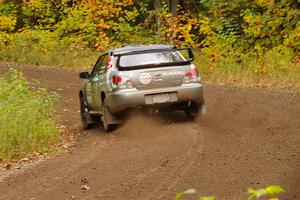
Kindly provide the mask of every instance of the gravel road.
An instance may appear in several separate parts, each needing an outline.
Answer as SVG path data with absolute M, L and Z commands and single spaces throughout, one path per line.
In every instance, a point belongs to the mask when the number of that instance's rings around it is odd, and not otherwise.
M 245 200 L 247 196 L 247 187 L 260 188 L 270 185 L 280 185 L 286 189 L 286 194 L 280 195 L 281 199 L 300 199 L 300 96 L 287 93 L 277 92 L 260 89 L 238 89 L 223 87 L 207 86 L 205 91 L 207 114 L 192 122 L 186 121 L 181 113 L 156 115 L 147 115 L 137 112 L 129 115 L 127 122 L 112 134 L 106 134 L 100 126 L 86 132 L 79 137 L 76 146 L 67 152 L 38 163 L 21 172 L 13 174 L 0 182 L 0 199 L 62 200 L 67 199 L 136 200 L 173 199 L 175 193 L 190 188 L 196 188 L 199 195 L 215 195 L 218 200 Z M 29 80 L 36 79 L 53 91 L 59 92 L 62 96 L 62 102 L 58 110 L 62 124 L 75 133 L 83 133 L 78 112 L 79 106 L 77 95 L 81 81 L 76 73 L 54 70 L 23 67 L 22 71 Z M 7 70 L 4 66 L 0 66 L 0 74 Z M 88 190 L 83 190 L 81 185 L 86 185 Z

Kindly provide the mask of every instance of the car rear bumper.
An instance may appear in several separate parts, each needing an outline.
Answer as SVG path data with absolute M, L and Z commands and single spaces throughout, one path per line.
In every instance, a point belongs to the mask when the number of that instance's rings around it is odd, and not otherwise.
M 180 86 L 164 88 L 153 89 L 143 90 L 131 89 L 127 89 L 116 91 L 111 92 L 106 95 L 106 97 L 110 111 L 113 113 L 121 112 L 129 108 L 132 108 L 140 106 L 160 106 L 161 104 L 153 104 L 149 99 L 150 95 L 164 93 L 168 93 L 172 94 L 169 102 L 163 104 L 171 104 L 183 102 L 192 101 L 196 103 L 200 106 L 204 105 L 203 89 L 203 85 L 199 83 L 193 83 L 191 84 L 185 84 Z

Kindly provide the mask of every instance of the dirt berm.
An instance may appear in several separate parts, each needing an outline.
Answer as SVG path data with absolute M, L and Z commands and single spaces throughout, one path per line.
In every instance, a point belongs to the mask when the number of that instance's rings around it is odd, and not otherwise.
M 207 115 L 202 116 L 193 122 L 186 121 L 180 113 L 173 115 L 144 115 L 140 113 L 133 113 L 126 123 L 112 134 L 106 134 L 100 126 L 86 132 L 79 137 L 76 146 L 67 152 L 41 162 L 21 172 L 17 172 L 6 178 L 0 184 L 0 199 L 12 199 L 61 200 L 65 199 L 140 200 L 173 199 L 175 193 L 191 188 L 196 188 L 199 195 L 215 195 L 218 200 L 245 200 L 247 196 L 247 187 L 260 188 L 270 185 L 280 185 L 286 190 L 286 194 L 280 195 L 280 199 L 300 199 L 300 96 L 291 94 L 260 89 L 236 89 L 224 87 L 207 86 L 204 91 L 207 104 Z M 83 132 L 80 126 L 78 101 L 77 96 L 80 82 L 78 74 L 59 70 L 37 69 L 25 67 L 21 69 L 29 79 L 37 79 L 52 90 L 57 91 L 62 95 L 62 101 L 58 112 L 61 116 L 61 123 L 74 133 Z M 0 66 L 0 73 L 6 71 L 5 66 Z M 84 184 L 88 186 L 87 190 L 81 189 Z

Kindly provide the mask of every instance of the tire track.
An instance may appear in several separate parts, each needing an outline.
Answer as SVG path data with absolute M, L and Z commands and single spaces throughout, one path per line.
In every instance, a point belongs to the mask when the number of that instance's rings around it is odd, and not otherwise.
M 201 152 L 204 147 L 203 142 L 203 134 L 201 130 L 194 124 L 190 128 L 190 123 L 184 125 L 184 128 L 186 131 L 182 137 L 191 137 L 191 144 L 188 149 L 179 156 L 172 158 L 176 164 L 175 169 L 171 165 L 163 175 L 164 178 L 159 183 L 152 191 L 152 192 L 142 199 L 148 200 L 152 199 L 162 199 L 163 195 L 172 189 L 172 188 L 188 170 L 193 164 L 195 159 L 196 155 Z M 158 176 L 160 172 L 165 167 L 154 167 L 144 172 L 125 182 L 119 183 L 124 188 L 129 187 L 133 185 L 138 185 L 147 181 L 148 180 Z M 111 191 L 117 191 L 120 185 L 114 185 L 116 186 L 107 187 L 103 189 L 97 191 L 96 194 L 93 193 L 85 195 L 84 199 L 92 199 L 103 198 L 107 194 L 111 194 Z M 158 193 L 162 194 L 158 198 Z M 114 197 L 119 199 L 120 197 Z M 177 126 L 182 126 L 181 124 Z M 175 129 L 177 128 L 173 127 Z M 164 189 L 167 188 L 167 190 Z
M 180 179 L 180 178 L 184 176 L 194 163 L 197 156 L 204 148 L 204 142 L 203 144 L 204 139 L 203 134 L 201 134 L 204 130 L 202 129 L 189 127 L 190 130 L 187 132 L 192 135 L 193 139 L 193 144 L 189 150 L 187 151 L 183 157 L 182 164 L 176 169 L 171 172 L 171 176 L 164 179 L 158 187 L 154 189 L 154 191 L 144 200 L 162 199 L 177 183 Z M 193 124 L 194 127 L 197 124 Z M 156 195 L 159 194 L 161 195 Z

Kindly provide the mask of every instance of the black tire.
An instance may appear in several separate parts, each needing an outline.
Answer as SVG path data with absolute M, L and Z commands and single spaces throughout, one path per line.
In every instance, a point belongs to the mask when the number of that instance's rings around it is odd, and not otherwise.
M 188 103 L 186 108 L 184 109 L 185 115 L 188 120 L 194 120 L 196 116 L 197 117 L 199 114 L 200 110 L 200 106 L 193 102 L 189 102 L 191 103 Z
M 184 111 L 185 115 L 188 120 L 193 120 L 194 118 L 194 116 L 190 108 L 186 108 Z
M 85 97 L 80 97 L 80 112 L 82 125 L 84 130 L 86 130 L 92 128 L 93 124 L 88 121 L 89 116 L 87 104 L 84 98 Z
M 116 125 L 114 124 L 110 124 L 107 119 L 108 117 L 112 116 L 112 115 L 109 110 L 105 99 L 103 102 L 103 113 L 101 117 L 102 124 L 104 129 L 107 133 L 111 133 L 116 127 Z

